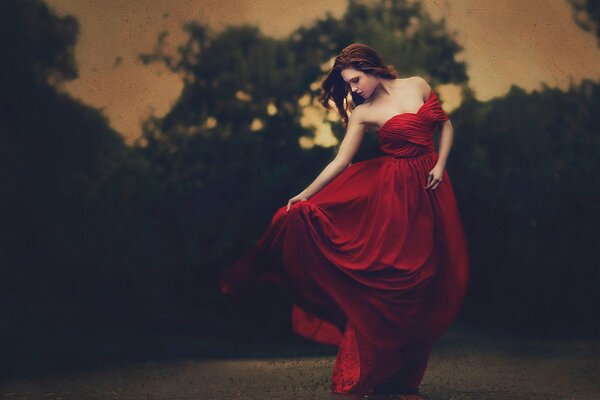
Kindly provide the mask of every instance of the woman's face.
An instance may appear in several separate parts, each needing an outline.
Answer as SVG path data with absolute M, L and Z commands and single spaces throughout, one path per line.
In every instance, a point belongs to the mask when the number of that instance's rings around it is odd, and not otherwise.
M 365 99 L 369 97 L 378 84 L 378 79 L 373 75 L 368 74 L 350 67 L 349 67 L 342 70 L 341 73 L 342 77 L 350 87 L 352 92 L 356 93 Z

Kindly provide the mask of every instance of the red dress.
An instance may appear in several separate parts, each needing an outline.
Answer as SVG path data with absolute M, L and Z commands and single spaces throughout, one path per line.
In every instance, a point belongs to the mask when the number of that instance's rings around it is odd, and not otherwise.
M 428 99 L 416 113 L 403 113 L 391 117 L 377 132 L 379 146 L 386 155 L 351 164 L 317 193 L 305 201 L 294 203 L 288 212 L 286 204 L 276 211 L 264 236 L 254 247 L 225 270 L 219 280 L 219 290 L 225 295 L 240 296 L 258 282 L 268 281 L 283 285 L 293 293 L 292 328 L 296 334 L 317 342 L 339 346 L 332 374 L 332 392 L 368 394 L 390 389 L 405 393 L 417 393 L 434 343 L 446 330 L 462 306 L 467 286 L 469 271 L 468 250 L 454 192 L 446 170 L 437 189 L 425 189 L 428 173 L 435 165 L 438 157 L 433 140 L 434 129 L 439 122 L 448 119 L 432 89 Z

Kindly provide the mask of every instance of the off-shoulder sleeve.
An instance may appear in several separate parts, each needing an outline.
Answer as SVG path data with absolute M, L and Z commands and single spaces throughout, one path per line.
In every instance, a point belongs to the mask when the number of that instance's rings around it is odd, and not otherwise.
M 445 111 L 443 109 L 436 94 L 432 90 L 433 96 L 432 94 L 433 99 L 432 104 L 430 110 L 433 116 L 435 121 L 440 122 L 442 122 L 448 120 L 449 118 Z

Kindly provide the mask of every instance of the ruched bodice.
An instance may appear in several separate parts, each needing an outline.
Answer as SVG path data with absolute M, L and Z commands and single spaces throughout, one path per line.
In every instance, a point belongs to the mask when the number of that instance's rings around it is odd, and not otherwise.
M 433 136 L 434 128 L 440 123 L 449 119 L 447 115 L 442 108 L 436 94 L 432 89 L 427 100 L 419 109 L 416 113 L 407 112 L 395 115 L 388 119 L 380 128 L 377 132 L 378 143 L 380 148 L 384 153 L 397 157 L 416 157 L 431 152 L 435 151 Z

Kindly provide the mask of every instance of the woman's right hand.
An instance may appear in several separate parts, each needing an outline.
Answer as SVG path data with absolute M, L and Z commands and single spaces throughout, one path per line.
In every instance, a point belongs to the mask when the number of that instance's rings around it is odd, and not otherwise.
M 308 200 L 308 197 L 302 194 L 299 194 L 289 200 L 287 204 L 287 208 L 286 211 L 290 211 L 289 210 L 293 204 L 300 201 L 304 201 Z

